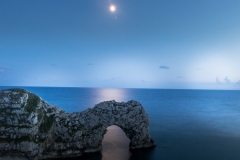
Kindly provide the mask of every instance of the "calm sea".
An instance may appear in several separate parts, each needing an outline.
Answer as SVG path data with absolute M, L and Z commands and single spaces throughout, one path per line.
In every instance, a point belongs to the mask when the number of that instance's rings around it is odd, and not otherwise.
M 136 100 L 140 102 L 150 116 L 150 134 L 157 146 L 151 149 L 143 149 L 132 152 L 131 160 L 136 159 L 159 160 L 211 160 L 215 159 L 222 160 L 240 160 L 240 91 L 210 90 L 185 90 L 151 89 L 125 89 L 91 88 L 62 88 L 40 87 L 21 87 L 40 96 L 49 103 L 57 106 L 68 112 L 75 112 L 82 111 L 88 108 L 92 108 L 96 104 L 103 101 L 113 100 L 120 101 Z M 87 159 L 98 159 L 97 156 L 93 157 L 89 156 Z M 0 89 L 5 89 L 11 87 L 0 87 Z

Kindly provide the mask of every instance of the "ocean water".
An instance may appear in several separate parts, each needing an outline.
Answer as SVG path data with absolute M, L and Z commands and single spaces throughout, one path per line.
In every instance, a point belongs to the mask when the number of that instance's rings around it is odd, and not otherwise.
M 121 89 L 99 88 L 62 88 L 40 87 L 21 87 L 40 96 L 49 103 L 57 106 L 68 112 L 78 112 L 92 107 L 99 102 L 111 100 L 122 101 L 135 100 L 141 103 L 150 117 L 150 135 L 157 145 L 155 148 L 136 150 L 132 152 L 130 160 L 140 159 L 153 160 L 210 160 L 214 159 L 223 160 L 240 160 L 240 91 L 214 90 L 185 90 L 151 89 Z M 93 154 L 77 159 L 102 159 L 101 155 L 97 154 Z M 13 88 L 11 87 L 0 87 L 0 89 Z

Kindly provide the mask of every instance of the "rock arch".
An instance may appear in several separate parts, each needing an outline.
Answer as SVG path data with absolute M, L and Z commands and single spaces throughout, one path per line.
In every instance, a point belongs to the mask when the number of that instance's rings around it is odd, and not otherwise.
M 90 130 L 96 126 L 100 126 L 104 127 L 98 129 L 100 135 L 104 135 L 106 131 L 105 128 L 112 125 L 116 125 L 120 127 L 126 134 L 127 136 L 130 140 L 131 141 L 129 147 L 131 149 L 135 149 L 139 148 L 150 147 L 154 145 L 154 144 L 149 134 L 149 119 L 147 114 L 141 105 L 141 104 L 133 100 L 126 103 L 122 102 L 120 103 L 113 100 L 114 101 L 110 101 L 102 102 L 98 104 L 92 109 L 90 109 L 86 112 L 85 112 L 87 118 L 85 119 L 91 119 L 91 121 L 89 121 L 90 126 Z M 99 138 L 100 142 L 103 140 Z
M 97 152 L 101 151 L 102 145 L 102 140 L 108 126 L 115 125 L 119 126 L 126 134 L 130 140 L 129 149 L 135 149 L 149 147 L 155 146 L 155 145 L 149 134 L 149 117 L 140 103 L 135 101 L 121 102 L 111 101 L 101 102 L 94 107 L 81 112 L 68 113 L 56 107 L 49 104 L 36 95 L 25 90 L 21 89 L 12 89 L 8 90 L 0 91 L 0 155 L 2 156 L 11 154 L 18 156 L 23 154 L 27 155 L 30 159 L 41 159 L 62 157 L 77 156 L 87 152 Z

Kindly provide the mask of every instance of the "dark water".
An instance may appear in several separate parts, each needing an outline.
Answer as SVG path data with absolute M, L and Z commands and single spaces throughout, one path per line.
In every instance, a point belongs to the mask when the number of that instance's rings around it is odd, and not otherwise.
M 134 99 L 140 102 L 144 107 L 150 117 L 150 134 L 157 146 L 151 149 L 144 149 L 132 151 L 131 160 L 139 159 L 160 160 L 210 160 L 214 159 L 223 160 L 240 160 L 240 91 L 200 90 L 173 90 L 151 89 L 105 89 L 89 88 L 64 88 L 32 87 L 22 87 L 38 95 L 51 104 L 53 104 L 69 112 L 83 111 L 87 108 L 91 107 L 100 102 L 114 99 L 117 101 L 126 101 Z M 94 155 L 86 155 L 84 159 L 101 159 L 101 153 Z M 0 87 L 1 89 L 10 87 Z

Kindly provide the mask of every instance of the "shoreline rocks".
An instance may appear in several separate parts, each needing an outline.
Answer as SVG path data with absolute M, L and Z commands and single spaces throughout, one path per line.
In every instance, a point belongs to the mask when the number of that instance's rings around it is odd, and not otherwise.
M 108 126 L 115 125 L 119 126 L 126 134 L 130 141 L 129 149 L 134 149 L 152 147 L 155 145 L 149 134 L 149 119 L 147 114 L 139 102 L 133 101 L 123 102 L 109 101 L 101 102 L 93 107 L 81 112 L 68 113 L 55 106 L 49 104 L 38 96 L 23 89 L 10 89 L 0 91 L 0 157 L 7 156 L 14 156 L 19 157 L 26 156 L 30 159 L 42 159 L 68 157 L 77 157 L 84 153 L 96 152 L 100 152 L 102 147 L 102 140 Z

